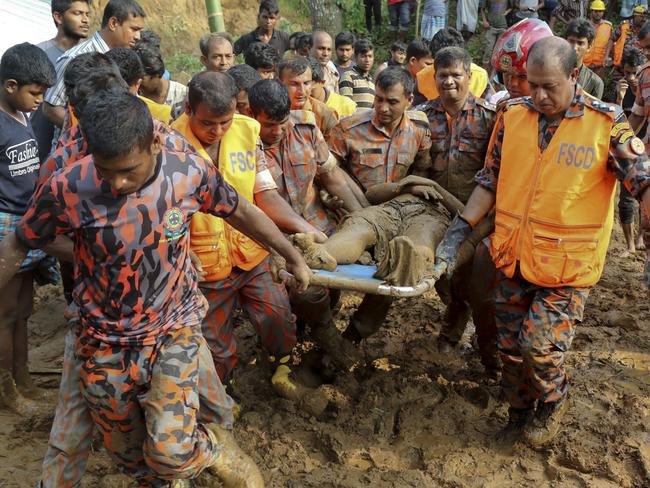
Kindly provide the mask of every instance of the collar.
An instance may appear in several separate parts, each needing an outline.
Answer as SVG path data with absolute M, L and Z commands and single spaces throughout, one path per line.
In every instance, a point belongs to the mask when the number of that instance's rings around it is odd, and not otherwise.
M 106 52 L 111 49 L 110 48 L 107 43 L 101 35 L 101 30 L 98 30 L 89 41 L 96 43 L 103 48 Z
M 464 112 L 472 110 L 476 107 L 476 97 L 472 94 L 469 91 L 465 102 L 461 108 L 460 112 Z M 436 112 L 446 112 L 444 106 L 439 96 L 433 102 L 431 106 Z
M 396 136 L 400 132 L 407 129 L 411 127 L 411 122 L 405 112 L 399 124 L 395 129 L 392 135 L 389 135 L 385 128 L 381 126 L 378 120 L 378 116 L 375 110 L 376 109 L 372 109 L 372 114 L 371 123 L 375 129 L 383 134 L 387 137 L 391 138 Z
M 365 74 L 361 71 L 357 65 L 354 65 L 352 68 L 358 75 L 366 80 L 371 81 L 372 81 L 372 76 L 370 73 L 366 74 Z
M 255 28 L 253 32 L 254 37 L 256 40 L 261 42 L 263 41 L 260 41 L 260 37 L 258 35 L 258 28 Z M 271 36 L 270 39 L 278 38 L 277 37 L 277 32 L 274 28 Z
M 573 99 L 569 107 L 564 114 L 564 118 L 574 118 L 583 116 L 585 104 L 584 91 L 580 85 L 576 83 L 576 87 Z M 527 106 L 533 110 L 538 112 L 533 103 L 531 97 L 526 97 L 524 102 Z M 543 116 L 541 112 L 539 116 Z

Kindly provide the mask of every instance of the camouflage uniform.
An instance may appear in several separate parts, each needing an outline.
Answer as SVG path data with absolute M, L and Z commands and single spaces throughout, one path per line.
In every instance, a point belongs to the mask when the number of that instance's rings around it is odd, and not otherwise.
M 517 270 L 512 278 L 508 278 L 500 271 L 496 272 L 495 301 L 498 347 L 503 363 L 502 385 L 506 398 L 512 407 L 520 409 L 533 407 L 535 401 L 547 403 L 559 401 L 567 392 L 567 375 L 563 368 L 565 357 L 574 335 L 576 322 L 581 321 L 589 289 L 564 286 L 554 287 L 540 287 L 525 280 Z M 586 110 L 615 111 L 615 122 L 610 137 L 610 144 L 607 167 L 623 183 L 633 196 L 638 198 L 650 184 L 650 164 L 644 154 L 638 154 L 638 139 L 634 143 L 634 135 L 620 107 L 607 104 L 584 95 L 582 88 L 578 85 L 574 98 L 564 117 L 569 118 L 582 117 Z M 476 182 L 495 193 L 497 189 L 505 129 L 501 116 L 496 123 L 484 169 L 476 175 Z M 539 113 L 538 132 L 538 144 L 540 151 L 545 151 L 563 119 L 551 120 Z M 511 104 L 525 104 L 531 110 L 536 111 L 532 100 L 528 97 L 507 102 L 505 109 Z
M 496 118 L 496 109 L 494 105 L 469 93 L 460 112 L 453 118 L 448 116 L 440 98 L 429 101 L 417 107 L 426 114 L 429 121 L 432 142 L 431 149 L 432 167 L 428 175 L 465 205 L 476 185 L 474 176 L 483 167 L 489 141 Z M 478 308 L 473 314 L 477 332 L 483 347 L 481 356 L 485 366 L 492 369 L 497 365 L 494 357 L 495 331 L 492 315 L 483 313 L 483 307 L 490 306 L 492 289 L 482 285 L 489 283 L 488 276 L 493 275 L 494 269 L 491 258 L 485 252 L 476 254 L 476 258 L 482 260 L 474 265 L 471 260 L 457 269 L 451 280 L 443 278 L 436 282 L 436 289 L 439 295 L 448 306 L 440 336 L 453 345 L 460 341 L 470 314 L 470 299 Z M 472 280 L 473 269 L 482 274 Z M 467 286 L 472 282 L 475 286 Z
M 367 110 L 342 119 L 332 131 L 329 142 L 330 149 L 341 165 L 359 184 L 364 193 L 370 187 L 377 184 L 398 181 L 414 171 L 421 173 L 428 171 L 431 165 L 430 155 L 431 141 L 428 121 L 422 112 L 414 111 L 406 111 L 400 123 L 391 136 L 380 126 L 375 110 Z M 378 295 L 366 295 L 352 318 L 352 323 L 361 337 L 368 337 L 380 328 L 392 302 L 392 298 Z

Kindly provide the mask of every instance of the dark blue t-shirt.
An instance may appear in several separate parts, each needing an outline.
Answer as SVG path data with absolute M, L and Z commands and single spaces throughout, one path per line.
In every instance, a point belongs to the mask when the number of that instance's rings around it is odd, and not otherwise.
M 29 121 L 24 125 L 0 109 L 0 211 L 18 215 L 23 215 L 26 211 L 28 203 L 35 189 L 36 180 L 40 166 L 37 143 Z

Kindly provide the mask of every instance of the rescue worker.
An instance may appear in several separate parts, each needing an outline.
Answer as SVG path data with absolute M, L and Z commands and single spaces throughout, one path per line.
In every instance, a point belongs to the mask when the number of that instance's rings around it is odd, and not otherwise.
M 634 135 L 620 107 L 603 103 L 586 94 L 576 82 L 578 74 L 577 55 L 564 39 L 549 37 L 535 43 L 527 58 L 527 75 L 532 96 L 509 101 L 495 125 L 484 169 L 477 174 L 477 186 L 461 215 L 454 219 L 436 253 L 436 273 L 453 273 L 457 251 L 474 226 L 496 205 L 496 224 L 489 251 L 498 270 L 495 298 L 498 345 L 502 360 L 502 388 L 509 405 L 509 422 L 498 436 L 505 440 L 522 433 L 532 446 L 548 443 L 557 433 L 568 406 L 568 380 L 563 365 L 591 287 L 598 281 L 602 272 L 613 224 L 613 212 L 617 178 L 623 182 L 632 195 L 643 200 L 644 206 L 650 205 L 650 167 L 643 142 Z
M 422 68 L 417 74 L 416 79 L 416 87 L 414 93 L 414 104 L 417 105 L 423 103 L 428 100 L 433 100 L 439 96 L 435 82 L 435 69 L 433 65 Z M 432 39 L 429 46 L 431 55 L 435 57 L 436 53 L 442 48 L 454 46 L 464 48 L 465 43 L 462 34 L 454 28 L 447 27 L 437 32 Z M 474 96 L 487 99 L 494 91 L 489 83 L 488 72 L 483 68 L 473 63 L 471 65 L 470 91 Z
M 233 328 L 234 309 L 241 307 L 258 333 L 274 367 L 274 373 L 271 382 L 277 393 L 294 401 L 309 410 L 314 404 L 304 399 L 307 390 L 290 377 L 292 364 L 292 351 L 296 343 L 295 318 L 291 312 L 288 296 L 284 287 L 272 280 L 269 254 L 255 242 L 243 235 L 220 219 L 204 214 L 196 214 L 190 222 L 191 248 L 201 261 L 203 276 L 199 285 L 210 306 L 202 324 L 202 331 L 212 354 L 217 371 L 229 394 L 233 393 L 233 370 L 237 362 L 237 344 Z M 172 127 L 185 137 L 201 156 L 217 165 L 225 180 L 231 183 L 241 196 L 266 212 L 266 208 L 276 208 L 284 202 L 277 192 L 277 187 L 265 163 L 259 135 L 259 125 L 255 120 L 235 113 L 237 88 L 232 78 L 220 72 L 203 72 L 194 76 L 189 85 L 187 111 L 173 123 Z M 321 232 L 309 225 L 303 225 L 304 233 Z M 314 407 L 313 413 L 318 414 L 326 405 L 326 401 Z
M 406 110 L 413 102 L 413 78 L 402 68 L 387 68 L 377 76 L 373 109 L 357 113 L 340 121 L 333 129 L 329 141 L 330 149 L 340 164 L 357 182 L 364 193 L 374 185 L 397 182 L 415 171 L 425 174 L 430 169 L 431 161 L 429 153 L 431 142 L 428 120 L 422 112 Z M 367 295 L 353 316 L 343 336 L 355 342 L 371 335 L 382 325 L 393 298 L 376 295 Z M 357 197 L 364 206 L 370 205 L 363 194 Z
M 611 66 L 612 61 L 610 57 L 612 46 L 612 41 L 613 27 L 612 23 L 604 18 L 606 7 L 603 0 L 594 0 L 590 6 L 590 20 L 595 30 L 595 36 L 592 45 L 583 60 L 584 65 L 595 71 L 605 67 Z
M 291 110 L 303 110 L 313 112 L 318 127 L 327 141 L 329 139 L 330 131 L 338 123 L 338 118 L 335 111 L 324 103 L 311 97 L 312 81 L 312 71 L 309 63 L 305 57 L 299 57 L 289 60 L 284 60 L 279 63 L 278 68 L 278 79 L 288 88 L 291 100 Z
M 270 216 L 276 222 L 283 216 L 292 213 L 299 219 L 313 226 L 328 237 L 336 226 L 338 219 L 321 202 L 315 180 L 331 195 L 341 199 L 347 212 L 362 208 L 350 190 L 347 180 L 330 151 L 324 138 L 317 126 L 313 113 L 308 111 L 292 110 L 289 90 L 278 81 L 266 80 L 254 85 L 249 91 L 250 106 L 255 118 L 260 124 L 260 135 L 264 148 L 265 160 L 278 188 L 278 192 L 289 208 L 275 209 Z M 333 322 L 332 307 L 329 290 L 311 285 L 305 293 L 290 293 L 291 306 L 298 318 L 303 320 L 311 327 L 311 335 L 340 368 L 350 369 L 358 360 L 356 352 L 347 341 L 343 341 Z M 300 233 L 300 228 L 286 229 L 291 233 Z
M 635 46 L 640 47 L 639 42 L 639 33 L 646 21 L 647 7 L 639 5 L 633 8 L 633 16 L 631 20 L 624 20 L 614 31 L 612 36 L 613 48 L 613 65 L 620 67 L 624 50 L 628 46 Z
M 474 176 L 483 166 L 489 140 L 496 118 L 496 106 L 469 93 L 471 57 L 463 48 L 451 47 L 439 51 L 435 59 L 436 81 L 439 97 L 417 107 L 427 115 L 432 139 L 431 153 L 432 167 L 428 175 L 465 205 L 475 185 Z M 451 280 L 441 279 L 436 282 L 436 290 L 441 298 L 447 305 L 444 322 L 438 338 L 438 349 L 442 352 L 449 352 L 459 343 L 471 311 L 469 300 L 470 288 L 468 284 L 472 271 L 473 264 L 471 260 L 458 268 Z M 474 320 L 480 345 L 484 344 L 489 350 L 480 355 L 490 376 L 494 377 L 498 368 L 495 351 L 494 333 L 478 325 L 483 317 L 483 313 L 474 313 Z M 493 230 L 489 224 L 481 235 L 476 236 L 477 243 Z

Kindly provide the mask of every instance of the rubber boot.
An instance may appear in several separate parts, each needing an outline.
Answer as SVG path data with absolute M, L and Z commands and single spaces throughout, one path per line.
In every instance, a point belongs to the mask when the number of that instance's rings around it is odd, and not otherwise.
M 24 397 L 18 390 L 12 375 L 8 370 L 0 369 L 0 406 L 24 416 L 29 416 L 37 413 L 38 409 L 37 403 Z
M 526 427 L 532 420 L 534 413 L 534 408 L 519 409 L 509 408 L 509 418 L 507 423 L 495 436 L 497 441 L 511 443 L 519 439 L 522 435 Z
M 447 353 L 452 351 L 458 344 L 465 330 L 467 322 L 471 314 L 471 310 L 466 302 L 462 301 L 452 301 L 447 307 L 445 314 L 445 320 L 437 341 L 438 350 L 442 353 Z
M 208 467 L 208 471 L 218 477 L 223 482 L 224 488 L 264 488 L 264 481 L 260 471 L 253 459 L 240 448 L 231 432 L 216 424 L 208 424 L 206 427 L 213 443 L 221 446 L 221 452 L 214 464 Z
M 535 412 L 535 416 L 530 424 L 525 427 L 524 434 L 525 438 L 531 446 L 536 447 L 543 445 L 551 441 L 557 434 L 561 426 L 561 422 L 569 406 L 569 401 L 567 396 L 556 402 L 539 403 Z
M 269 356 L 269 360 L 275 367 L 275 371 L 271 379 L 272 386 L 278 395 L 295 403 L 297 406 L 311 415 L 318 416 L 325 410 L 328 404 L 328 399 L 317 389 L 309 388 L 301 384 L 292 377 L 292 358 L 290 354 L 277 359 L 273 356 Z
M 332 361 L 336 368 L 342 369 L 349 372 L 354 366 L 362 362 L 362 357 L 350 341 L 342 337 L 332 321 L 325 324 L 314 324 L 312 330 L 312 335 L 317 344 L 326 352 Z

